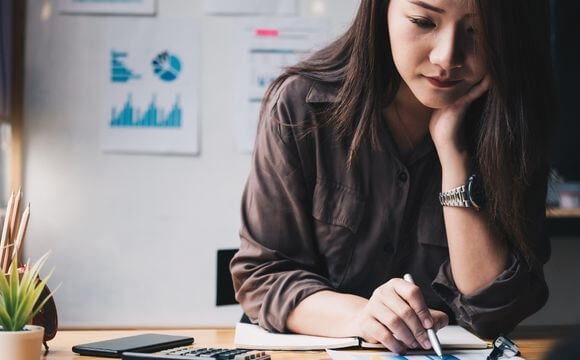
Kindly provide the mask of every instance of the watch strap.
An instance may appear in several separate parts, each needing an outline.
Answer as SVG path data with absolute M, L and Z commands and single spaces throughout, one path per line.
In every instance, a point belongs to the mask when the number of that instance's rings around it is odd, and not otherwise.
M 471 202 L 468 198 L 466 190 L 466 185 L 462 185 L 448 191 L 439 193 L 439 201 L 442 206 L 461 207 L 467 208 L 472 207 Z

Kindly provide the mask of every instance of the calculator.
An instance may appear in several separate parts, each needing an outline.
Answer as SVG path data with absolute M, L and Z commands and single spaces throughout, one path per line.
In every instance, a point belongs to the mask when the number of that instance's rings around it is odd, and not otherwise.
M 191 359 L 208 360 L 270 360 L 271 356 L 262 351 L 257 351 L 245 349 L 204 348 L 201 348 L 190 345 L 190 346 L 177 347 L 153 353 L 122 352 L 122 360 L 187 360 Z

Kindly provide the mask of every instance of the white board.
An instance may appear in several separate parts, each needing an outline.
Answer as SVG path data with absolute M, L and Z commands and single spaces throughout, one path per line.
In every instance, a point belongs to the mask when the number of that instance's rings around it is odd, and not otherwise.
M 199 92 L 202 153 L 196 157 L 187 156 L 109 155 L 102 152 L 99 132 L 106 110 L 92 112 L 91 109 L 107 109 L 104 93 L 109 86 L 110 44 L 104 36 L 111 19 L 131 24 L 135 17 L 77 16 L 53 15 L 44 21 L 40 16 L 46 1 L 28 0 L 27 7 L 25 101 L 25 121 L 23 129 L 23 175 L 26 200 L 31 202 L 32 214 L 25 244 L 25 257 L 37 258 L 52 249 L 46 268 L 56 270 L 50 282 L 51 289 L 62 283 L 56 295 L 60 328 L 192 326 L 234 326 L 243 311 L 239 306 L 216 307 L 216 250 L 239 247 L 240 199 L 249 170 L 250 156 L 239 153 L 232 127 L 235 109 L 232 103 L 235 96 L 236 74 L 241 68 L 233 50 L 239 40 L 239 23 L 226 16 L 205 16 L 201 0 L 161 0 L 158 11 L 160 21 L 200 22 L 201 53 Z M 553 259 L 548 263 L 546 271 L 551 293 L 549 303 L 535 319 L 530 319 L 529 324 L 577 323 L 579 319 L 568 312 L 571 305 L 580 302 L 580 291 L 575 277 L 580 243 L 577 238 L 553 240 Z M 331 21 L 331 38 L 340 34 L 350 22 L 359 2 L 350 0 L 327 0 L 326 13 Z M 299 1 L 298 15 L 310 17 L 312 0 Z M 185 27 L 181 36 L 187 40 L 193 36 Z M 146 45 L 147 39 L 139 40 Z

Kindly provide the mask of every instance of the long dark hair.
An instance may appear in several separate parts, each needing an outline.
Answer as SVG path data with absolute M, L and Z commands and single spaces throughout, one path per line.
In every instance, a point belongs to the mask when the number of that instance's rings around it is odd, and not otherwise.
M 549 47 L 549 8 L 546 0 L 472 0 L 467 4 L 478 10 L 483 28 L 479 34 L 493 84 L 488 93 L 470 105 L 466 117 L 469 148 L 476 167 L 484 179 L 487 196 L 487 207 L 492 223 L 507 236 L 506 240 L 522 254 L 530 264 L 534 262 L 534 245 L 528 239 L 529 221 L 532 217 L 525 205 L 533 182 L 544 183 L 549 165 L 550 118 L 554 118 L 554 102 L 552 96 L 551 67 Z M 352 164 L 362 143 L 368 141 L 376 151 L 380 149 L 379 133 L 385 124 L 381 111 L 393 100 L 400 85 L 401 80 L 393 62 L 387 30 L 387 13 L 388 0 L 361 0 L 357 14 L 350 28 L 336 40 L 304 61 L 288 68 L 270 86 L 266 94 L 267 100 L 289 76 L 301 75 L 323 83 L 339 86 L 337 101 L 327 108 L 323 126 L 333 126 L 339 137 L 348 139 L 350 144 L 348 163 Z

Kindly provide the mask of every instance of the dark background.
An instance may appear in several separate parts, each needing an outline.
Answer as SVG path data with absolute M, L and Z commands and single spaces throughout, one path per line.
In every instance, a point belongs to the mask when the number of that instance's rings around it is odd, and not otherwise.
M 556 89 L 560 107 L 559 118 L 559 124 L 555 132 L 553 154 L 553 166 L 566 181 L 580 181 L 580 113 L 578 107 L 580 100 L 580 1 L 556 0 L 550 0 L 551 7 L 552 25 L 551 33 L 554 73 Z

